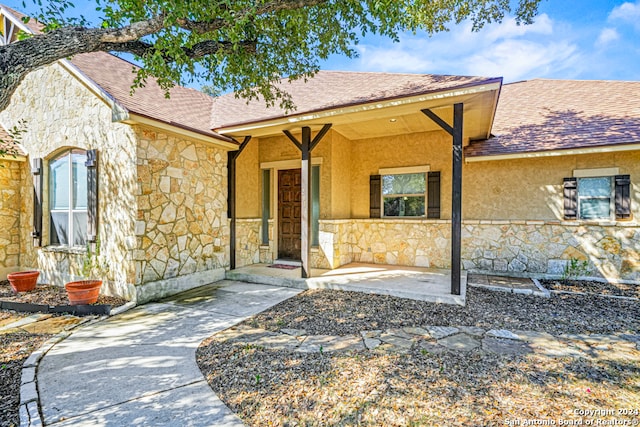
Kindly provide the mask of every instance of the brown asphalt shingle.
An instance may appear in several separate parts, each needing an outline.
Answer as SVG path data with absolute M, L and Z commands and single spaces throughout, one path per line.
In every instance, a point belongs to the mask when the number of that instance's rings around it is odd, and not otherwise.
M 0 151 L 4 152 L 10 155 L 25 155 L 25 154 L 19 145 L 15 142 L 2 125 L 0 125 Z
M 504 85 L 501 91 L 492 132 L 495 137 L 482 141 L 472 142 L 465 150 L 465 156 L 485 156 L 547 151 L 640 143 L 640 82 L 555 80 L 538 79 Z
M 321 71 L 308 81 L 296 80 L 290 83 L 284 79 L 278 86 L 290 95 L 297 110 L 287 113 L 278 107 L 266 108 L 264 100 L 253 100 L 248 105 L 245 99 L 236 99 L 233 93 L 216 98 L 212 114 L 212 123 L 214 129 L 245 123 L 251 123 L 288 116 L 391 99 L 436 92 L 496 82 L 502 82 L 500 78 L 495 79 L 483 77 L 386 73 L 330 71 Z
M 145 87 L 136 89 L 134 95 L 130 94 L 137 66 L 115 56 L 104 52 L 91 53 L 76 55 L 71 61 L 73 65 L 113 97 L 118 103 L 129 111 L 137 114 L 209 136 L 225 140 L 227 139 L 211 131 L 210 118 L 213 102 L 213 98 L 196 90 L 179 86 L 173 87 L 170 91 L 170 98 L 165 98 L 165 93 L 153 79 L 148 80 Z
M 23 23 L 26 27 L 30 29 L 32 33 L 37 34 L 41 33 L 44 27 L 44 25 L 31 17 L 25 24 L 24 20 L 28 16 L 7 6 L 0 4 L 0 6 L 12 15 Z

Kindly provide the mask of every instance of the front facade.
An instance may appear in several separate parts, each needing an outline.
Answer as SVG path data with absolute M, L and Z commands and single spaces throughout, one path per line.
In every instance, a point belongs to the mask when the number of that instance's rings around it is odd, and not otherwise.
M 303 261 L 310 268 L 333 269 L 350 263 L 387 264 L 452 269 L 452 251 L 460 250 L 460 266 L 467 271 L 529 276 L 560 276 L 572 260 L 587 261 L 585 276 L 640 282 L 640 180 L 640 115 L 625 106 L 640 103 L 640 84 L 633 82 L 568 82 L 539 80 L 503 85 L 501 79 L 466 77 L 324 72 L 308 83 L 283 87 L 292 94 L 298 110 L 288 113 L 225 96 L 215 99 L 189 89 L 174 88 L 168 101 L 154 83 L 130 96 L 131 64 L 101 52 L 62 61 L 31 73 L 13 96 L 10 107 L 0 113 L 0 139 L 11 144 L 8 130 L 25 122 L 25 134 L 13 143 L 17 153 L 0 158 L 0 274 L 33 267 L 41 271 L 43 281 L 59 285 L 80 275 L 87 245 L 98 248 L 109 264 L 107 292 L 143 302 L 223 278 L 227 269 L 253 264 Z M 0 12 L 24 32 L 38 29 L 24 27 L 18 13 L 3 7 Z M 464 147 L 458 162 L 462 174 L 455 172 L 455 139 Z M 447 126 L 460 118 L 460 135 L 452 137 Z M 311 143 L 303 156 L 305 137 Z M 455 245 L 457 225 L 461 244 Z M 532 96 L 546 91 L 554 96 Z M 458 177 L 463 191 L 455 190 Z
M 462 222 L 462 265 L 467 271 L 530 276 L 561 275 L 572 259 L 587 260 L 590 265 L 583 275 L 635 281 L 640 280 L 640 230 L 635 219 L 638 215 L 638 187 L 630 180 L 628 202 L 632 208 L 630 214 L 616 214 L 616 182 L 640 174 L 640 150 L 602 151 L 477 161 L 470 156 L 463 165 Z M 451 268 L 451 138 L 443 131 L 421 132 L 402 135 L 350 140 L 332 130 L 314 150 L 313 211 L 319 213 L 314 218 L 311 268 L 334 268 L 354 262 L 446 268 Z M 251 141 L 238 159 L 238 186 L 247 190 L 238 199 L 238 265 L 273 262 L 291 257 L 288 249 L 280 250 L 283 239 L 283 180 L 292 169 L 299 175 L 300 153 L 285 137 L 271 137 Z M 565 209 L 565 181 L 569 177 L 577 180 L 580 210 L 575 218 L 569 218 Z M 371 198 L 380 198 L 381 213 L 375 217 L 371 213 Z M 371 191 L 370 179 L 376 176 L 382 176 L 382 187 Z M 409 179 L 408 189 L 394 190 L 400 179 Z M 440 199 L 430 208 L 430 198 Z M 299 245 L 293 259 L 300 259 Z M 402 197 L 405 210 L 397 207 Z M 595 190 L 599 199 L 590 197 Z

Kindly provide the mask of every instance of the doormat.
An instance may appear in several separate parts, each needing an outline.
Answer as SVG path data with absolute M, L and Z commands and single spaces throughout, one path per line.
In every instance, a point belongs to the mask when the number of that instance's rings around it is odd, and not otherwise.
M 291 270 L 296 269 L 301 267 L 299 266 L 284 264 L 273 264 L 268 266 L 270 268 L 276 268 L 288 270 Z

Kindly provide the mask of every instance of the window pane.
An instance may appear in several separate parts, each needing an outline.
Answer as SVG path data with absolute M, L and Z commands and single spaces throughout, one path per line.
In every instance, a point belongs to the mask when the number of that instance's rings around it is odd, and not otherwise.
M 578 179 L 578 193 L 580 197 L 611 197 L 611 183 L 610 178 L 606 177 L 599 177 L 597 178 L 582 178 Z
M 269 231 L 268 229 L 269 225 L 268 221 L 270 216 L 270 170 L 263 170 L 262 185 L 262 245 L 269 245 Z
M 86 212 L 73 212 L 73 245 L 78 245 L 83 246 L 86 244 L 87 226 L 87 218 L 88 216 Z
M 580 198 L 580 219 L 610 219 L 610 199 L 606 198 L 599 198 L 595 199 L 591 198 Z
M 52 212 L 50 216 L 51 222 L 50 230 L 51 238 L 51 244 L 67 245 L 69 240 L 68 239 L 69 218 L 67 212 Z
M 312 207 L 311 230 L 311 243 L 314 247 L 319 245 L 319 231 L 320 201 L 319 197 L 320 185 L 320 166 L 313 166 L 312 169 L 312 180 L 311 178 L 312 186 L 311 192 L 312 198 Z
M 87 209 L 87 173 L 85 164 L 86 160 L 86 154 L 82 151 L 76 151 L 74 150 L 71 155 L 73 168 L 73 209 Z
M 67 155 L 51 161 L 49 165 L 50 205 L 50 209 L 69 209 L 69 203 L 69 158 Z
M 382 178 L 382 191 L 383 195 L 396 194 L 408 194 L 425 193 L 425 173 L 415 173 L 413 174 L 383 175 Z
M 425 210 L 425 198 L 418 196 L 410 196 L 408 197 L 386 197 L 383 199 L 384 205 L 384 216 L 424 216 Z

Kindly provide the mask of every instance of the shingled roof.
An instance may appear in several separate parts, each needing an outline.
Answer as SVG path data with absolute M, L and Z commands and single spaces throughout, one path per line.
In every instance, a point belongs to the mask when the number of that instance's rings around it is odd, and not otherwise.
M 10 155 L 26 155 L 22 149 L 19 144 L 17 144 L 2 125 L 0 125 L 0 150 Z
M 77 55 L 71 59 L 71 64 L 85 76 L 91 80 L 119 104 L 130 112 L 211 137 L 228 141 L 229 139 L 211 131 L 210 116 L 214 99 L 197 90 L 176 86 L 170 90 L 170 98 L 165 98 L 165 91 L 161 89 L 154 78 L 148 79 L 145 87 L 137 89 L 132 97 L 130 93 L 135 76 L 136 65 L 108 53 L 99 52 Z M 25 24 L 31 32 L 36 34 L 42 32 L 43 25 L 32 19 Z M 4 10 L 16 20 L 22 22 L 25 15 L 1 4 L 0 6 Z
M 493 137 L 488 140 L 473 142 L 464 150 L 467 157 L 481 156 L 491 156 L 528 153 L 640 143 L 640 82 L 555 80 L 537 79 L 504 85 L 501 92 L 492 131 Z
M 5 9 L 8 13 L 12 15 L 30 30 L 32 33 L 37 34 L 42 32 L 44 25 L 39 22 L 35 19 L 31 18 L 27 20 L 27 15 L 26 15 L 7 6 L 0 4 L 0 9 Z M 25 19 L 27 22 L 25 23 Z
M 286 113 L 283 109 L 276 107 L 267 108 L 263 100 L 253 100 L 248 105 L 246 100 L 236 98 L 234 94 L 229 94 L 216 98 L 212 112 L 212 123 L 214 129 L 247 123 L 252 123 L 289 116 L 387 100 L 474 86 L 493 82 L 497 79 L 481 77 L 442 75 L 331 71 L 320 71 L 313 78 L 306 80 L 284 81 L 277 86 L 291 95 L 296 110 Z
M 154 79 L 149 79 L 144 87 L 136 89 L 134 95 L 130 95 L 131 87 L 138 67 L 133 64 L 115 56 L 104 52 L 91 53 L 76 55 L 71 61 L 81 72 L 114 98 L 118 103 L 130 112 L 219 139 L 228 140 L 228 139 L 211 131 L 210 118 L 213 102 L 213 98 L 197 90 L 178 86 L 173 87 L 170 91 L 170 98 L 166 98 L 164 90 L 160 88 Z

